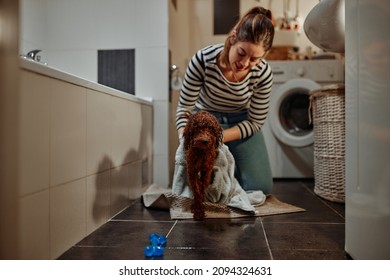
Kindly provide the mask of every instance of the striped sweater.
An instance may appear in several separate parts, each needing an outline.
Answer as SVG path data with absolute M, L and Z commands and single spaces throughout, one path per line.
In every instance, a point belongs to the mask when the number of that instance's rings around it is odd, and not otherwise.
M 189 116 L 193 113 L 194 109 L 221 112 L 236 112 L 244 110 L 248 110 L 248 119 L 238 124 L 241 134 L 241 138 L 245 138 L 250 136 L 260 130 L 266 119 L 269 108 L 269 101 L 273 78 L 271 68 L 265 60 L 262 60 L 255 66 L 251 70 L 242 82 L 231 82 L 226 79 L 217 65 L 217 55 L 223 50 L 223 45 L 212 45 L 198 51 L 192 58 L 186 71 L 182 87 L 180 92 L 180 96 L 176 114 L 176 129 L 183 128 L 186 124 Z

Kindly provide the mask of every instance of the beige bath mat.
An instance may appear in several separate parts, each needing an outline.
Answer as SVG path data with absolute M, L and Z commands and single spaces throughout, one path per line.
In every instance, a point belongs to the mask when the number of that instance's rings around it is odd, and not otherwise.
M 272 195 L 268 195 L 265 203 L 259 206 L 255 206 L 255 212 L 249 212 L 219 204 L 210 203 L 206 202 L 206 218 L 234 218 L 256 216 L 263 216 L 281 214 L 300 212 L 306 211 L 305 209 L 286 203 L 282 202 Z M 159 209 L 170 210 L 171 219 L 192 219 L 193 215 L 190 210 L 190 207 L 192 200 L 189 198 L 173 195 L 170 190 L 157 185 L 151 185 L 146 192 L 142 196 L 145 207 Z

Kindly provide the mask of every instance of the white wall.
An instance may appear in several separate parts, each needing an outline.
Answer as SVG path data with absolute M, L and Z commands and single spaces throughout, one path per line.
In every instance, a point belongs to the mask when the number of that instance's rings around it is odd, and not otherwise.
M 169 44 L 172 55 L 172 63 L 179 66 L 182 75 L 189 60 L 196 51 L 201 48 L 210 44 L 221 43 L 225 41 L 226 35 L 213 35 L 213 0 L 176 0 L 177 4 L 176 10 L 171 3 L 169 13 Z M 284 0 L 272 0 L 267 1 L 263 0 L 259 1 L 251 0 L 240 0 L 240 14 L 244 13 L 253 6 L 260 5 L 271 10 L 275 19 L 282 17 L 284 13 Z M 313 7 L 318 4 L 319 0 L 290 0 L 291 5 L 290 9 L 295 16 L 296 4 L 299 3 L 299 17 L 303 24 L 306 16 Z M 318 48 L 309 41 L 302 28 L 299 32 L 294 32 L 295 38 L 294 44 L 298 45 L 303 52 L 307 47 L 312 47 L 313 51 L 321 52 Z M 279 39 L 284 39 L 277 34 L 275 44 L 280 44 Z
M 164 186 L 168 186 L 168 102 L 168 0 L 21 0 L 21 15 L 20 52 L 24 54 L 33 49 L 42 49 L 41 60 L 49 65 L 91 81 L 97 82 L 97 49 L 124 49 L 135 48 L 136 61 L 135 72 L 135 96 L 153 98 L 154 102 L 154 182 Z
M 190 37 L 191 43 L 190 53 L 192 54 L 200 48 L 210 44 L 221 43 L 225 42 L 226 35 L 213 35 L 213 17 L 214 9 L 212 0 L 194 0 L 190 1 L 186 0 L 178 0 L 179 4 L 182 2 L 189 2 L 190 18 L 188 21 L 189 25 L 189 31 L 192 36 Z M 243 14 L 252 7 L 260 5 L 271 10 L 276 21 L 284 15 L 284 10 L 288 8 L 282 4 L 287 1 L 280 0 L 268 1 L 240 0 L 240 14 Z M 290 0 L 290 14 L 295 17 L 296 11 L 296 4 L 299 3 L 298 8 L 298 15 L 303 26 L 304 19 L 309 12 L 319 1 L 317 0 Z M 315 51 L 320 52 L 320 50 L 311 43 L 307 38 L 302 28 L 298 32 L 291 31 L 294 35 L 289 43 L 300 47 L 301 51 L 305 51 L 306 47 L 310 46 Z M 286 45 L 285 34 L 280 35 L 278 30 L 276 30 L 274 45 Z

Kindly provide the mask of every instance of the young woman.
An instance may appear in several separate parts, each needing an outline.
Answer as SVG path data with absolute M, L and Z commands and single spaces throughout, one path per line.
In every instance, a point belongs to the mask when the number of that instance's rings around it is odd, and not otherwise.
M 269 101 L 273 78 L 271 68 L 264 59 L 272 45 L 274 34 L 271 11 L 260 7 L 255 7 L 246 12 L 229 33 L 224 45 L 212 45 L 198 51 L 192 58 L 186 71 L 176 113 L 176 126 L 180 137 L 190 115 L 199 110 L 206 110 L 216 116 L 224 130 L 224 142 L 234 156 L 236 168 L 235 177 L 245 191 L 261 190 L 266 194 L 270 194 L 272 187 L 272 176 L 267 151 L 261 129 L 266 119 L 269 106 Z

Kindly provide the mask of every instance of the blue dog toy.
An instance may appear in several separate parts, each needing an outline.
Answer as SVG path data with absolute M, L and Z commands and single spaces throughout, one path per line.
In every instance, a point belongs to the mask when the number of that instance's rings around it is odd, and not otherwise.
M 151 257 L 155 256 L 160 257 L 164 254 L 164 247 L 166 246 L 167 240 L 165 236 L 164 235 L 160 235 L 153 233 L 152 232 L 149 236 L 150 245 L 146 246 L 144 250 L 144 253 L 146 257 Z

